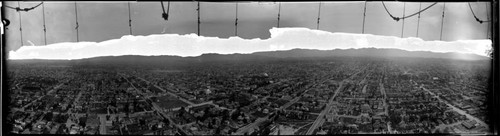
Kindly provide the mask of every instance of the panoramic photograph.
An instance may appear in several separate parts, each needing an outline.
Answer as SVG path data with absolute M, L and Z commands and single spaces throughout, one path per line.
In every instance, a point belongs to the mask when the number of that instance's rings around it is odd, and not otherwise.
M 274 2 L 266 1 L 92 1 L 8 1 L 1 4 L 3 42 L 2 85 L 2 134 L 82 135 L 316 135 L 361 134 L 386 135 L 397 134 L 496 135 L 492 112 L 493 82 L 493 40 L 498 19 L 492 11 L 499 11 L 490 1 L 451 2 L 365 1 L 278 1 Z

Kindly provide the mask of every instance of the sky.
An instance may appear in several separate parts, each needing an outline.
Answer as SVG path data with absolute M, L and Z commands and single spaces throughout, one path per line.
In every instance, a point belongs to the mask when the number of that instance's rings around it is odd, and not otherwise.
M 280 27 L 298 29 L 271 29 L 277 27 L 278 3 L 268 2 L 238 2 L 238 33 L 236 38 L 235 30 L 236 2 L 200 2 L 200 37 L 197 36 L 197 2 L 170 2 L 169 20 L 165 21 L 161 16 L 162 11 L 160 2 L 139 2 L 131 1 L 132 36 L 130 36 L 128 20 L 129 14 L 127 2 L 77 2 L 79 31 L 78 31 L 80 43 L 76 43 L 76 35 L 75 6 L 74 2 L 44 2 L 47 35 L 46 43 L 50 45 L 45 48 L 43 28 L 43 10 L 42 6 L 28 12 L 21 12 L 22 19 L 23 41 L 21 45 L 19 26 L 19 14 L 15 10 L 5 9 L 5 17 L 11 21 L 10 25 L 6 27 L 6 50 L 19 55 L 22 44 L 27 50 L 40 49 L 39 56 L 44 54 L 40 52 L 49 48 L 69 48 L 65 46 L 76 46 L 71 48 L 102 46 L 107 45 L 112 46 L 108 40 L 115 41 L 132 39 L 145 40 L 153 40 L 143 42 L 152 42 L 165 41 L 165 39 L 154 39 L 158 37 L 169 37 L 173 39 L 181 39 L 192 36 L 193 40 L 214 39 L 218 42 L 223 41 L 246 41 L 241 43 L 250 43 L 257 40 L 262 46 L 232 46 L 224 47 L 224 51 L 204 49 L 195 51 L 190 47 L 200 47 L 193 43 L 189 48 L 180 48 L 176 50 L 171 50 L 171 54 L 187 56 L 210 52 L 219 53 L 238 53 L 242 49 L 251 48 L 252 51 L 284 49 L 295 46 L 279 45 L 280 43 L 268 42 L 278 38 L 290 39 L 282 36 L 288 34 L 276 34 L 282 32 L 300 31 L 306 33 L 324 33 L 328 36 L 342 34 L 357 38 L 362 37 L 378 37 L 365 39 L 395 38 L 399 41 L 409 41 L 400 38 L 403 31 L 403 38 L 430 43 L 469 43 L 460 46 L 465 46 L 469 49 L 459 47 L 457 52 L 473 53 L 483 55 L 479 50 L 483 50 L 485 43 L 492 43 L 487 38 L 488 23 L 477 23 L 466 3 L 446 3 L 443 27 L 442 41 L 440 41 L 441 19 L 444 3 L 439 3 L 425 11 L 421 13 L 418 36 L 416 35 L 418 15 L 411 18 L 405 19 L 403 29 L 403 21 L 395 21 L 388 16 L 381 3 L 377 1 L 366 3 L 365 33 L 370 35 L 360 35 L 363 27 L 363 16 L 364 2 L 322 2 L 321 6 L 319 31 L 315 31 L 317 24 L 319 2 L 282 2 L 281 7 Z M 416 2 L 385 2 L 388 9 L 394 16 L 402 16 L 404 7 L 406 15 L 418 12 L 420 3 Z M 476 15 L 486 21 L 489 10 L 484 2 L 472 2 L 471 5 Z M 456 51 L 455 46 L 444 46 L 412 47 L 407 50 Z M 343 46 L 335 46 L 316 42 L 303 48 L 323 49 L 344 48 Z M 387 47 L 404 48 L 399 46 L 379 44 L 372 42 L 364 43 L 350 46 L 356 48 L 365 44 L 369 47 Z M 40 2 L 20 2 L 21 7 L 31 7 L 36 5 Z M 17 2 L 10 1 L 2 4 L 17 7 Z M 130 50 L 137 48 L 133 44 L 123 42 L 123 44 L 130 44 Z M 423 9 L 433 3 L 421 3 Z M 169 40 L 174 46 L 181 40 Z M 310 34 L 312 38 L 322 38 L 315 34 Z M 360 39 L 352 39 L 348 42 L 355 41 L 360 41 Z M 115 52 L 109 51 L 113 54 L 126 54 Z M 202 45 L 210 47 L 209 42 Z M 166 9 L 168 2 L 164 2 Z M 274 48 L 270 48 L 271 44 L 272 43 Z M 275 37 L 272 37 L 274 31 Z

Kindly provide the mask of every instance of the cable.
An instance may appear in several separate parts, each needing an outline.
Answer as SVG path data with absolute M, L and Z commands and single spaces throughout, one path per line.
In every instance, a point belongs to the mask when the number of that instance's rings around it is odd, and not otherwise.
M 45 4 L 42 5 L 43 19 L 43 25 L 44 37 L 44 41 L 45 45 L 47 45 L 46 32 L 46 27 L 45 14 L 45 10 L 44 6 Z
M 367 2 L 365 1 L 364 7 L 363 18 L 363 23 L 362 30 L 362 34 L 364 34 L 365 29 L 365 25 L 366 11 L 366 6 Z
M 75 4 L 75 15 L 76 19 L 75 17 L 76 21 L 76 27 L 75 28 L 77 32 L 76 35 L 77 33 L 76 37 L 77 35 L 76 39 L 77 37 L 77 42 L 79 42 L 79 28 L 78 30 L 79 26 L 78 19 L 77 9 L 77 5 L 76 0 L 74 6 Z
M 238 36 L 237 32 L 238 28 L 237 24 L 238 26 L 238 4 L 236 1 L 236 9 L 235 24 L 235 36 Z
M 382 0 L 382 3 L 384 7 L 384 8 L 390 17 L 397 21 L 399 21 L 401 19 L 405 19 L 411 17 L 420 13 L 428 9 L 438 3 L 436 2 L 429 6 L 425 8 L 424 9 L 410 15 L 401 17 L 396 17 L 391 14 L 388 10 L 384 2 Z
M 321 6 L 321 4 L 323 3 L 319 2 L 318 12 L 317 23 L 317 30 L 319 30 L 320 20 Z
M 442 18 L 441 29 L 440 40 L 442 40 L 442 36 L 443 28 L 444 21 L 445 9 L 445 4 L 447 3 L 444 3 L 443 7 Z
M 131 21 L 132 23 L 131 17 L 131 13 L 130 2 L 128 2 L 128 7 L 129 21 L 129 32 L 131 36 L 132 34 L 132 26 Z
M 33 7 L 29 8 L 24 8 L 24 9 L 19 6 L 17 7 L 13 7 L 6 5 L 4 6 L 11 9 L 13 9 L 19 12 L 19 11 L 23 11 L 27 12 L 36 8 L 42 4 L 44 2 L 42 2 L 37 5 Z
M 18 12 L 20 24 L 20 30 L 19 28 L 20 32 L 21 46 L 23 46 L 23 38 L 22 27 L 22 23 L 21 12 Z M 18 0 L 18 5 L 20 8 L 20 3 Z
M 10 23 L 10 20 L 3 18 L 2 17 L 2 22 L 6 30 L 8 30 L 8 27 Z
M 469 1 L 468 5 L 473 15 L 477 22 L 479 22 L 481 24 L 484 22 L 488 22 L 491 20 L 482 20 L 477 17 L 474 12 L 470 4 L 470 3 Z
M 403 18 L 402 27 L 401 38 L 403 38 L 404 34 L 404 27 L 405 21 Z M 403 12 L 403 16 L 405 16 L 405 9 L 406 3 L 402 3 L 404 4 Z
M 416 33 L 416 37 L 418 37 L 419 33 L 419 29 L 420 17 L 421 16 L 419 12 L 418 16 L 417 29 Z M 419 5 L 419 10 L 421 10 L 421 3 L 422 5 L 421 1 Z
M 162 10 L 163 10 L 162 17 L 164 20 L 168 20 L 169 14 L 170 1 L 168 1 L 167 13 L 166 11 L 165 13 L 165 9 L 164 6 L 163 1 L 159 1 L 161 2 Z
M 278 17 L 277 27 L 279 28 L 280 24 L 280 15 L 281 5 L 281 1 L 279 4 Z
M 164 19 L 165 20 L 167 20 L 168 17 L 165 11 L 165 10 L 164 6 L 163 1 L 160 1 L 162 8 L 163 13 L 162 16 Z
M 197 10 L 198 14 L 198 36 L 200 36 L 200 22 L 201 24 L 200 19 L 200 5 L 199 0 L 197 6 L 198 6 Z

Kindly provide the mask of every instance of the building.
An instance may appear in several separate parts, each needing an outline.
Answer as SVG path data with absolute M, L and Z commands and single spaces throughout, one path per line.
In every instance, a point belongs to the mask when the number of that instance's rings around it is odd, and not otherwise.
M 465 128 L 470 129 L 474 128 L 477 123 L 475 120 L 468 120 L 470 121 L 466 121 L 461 123 Z

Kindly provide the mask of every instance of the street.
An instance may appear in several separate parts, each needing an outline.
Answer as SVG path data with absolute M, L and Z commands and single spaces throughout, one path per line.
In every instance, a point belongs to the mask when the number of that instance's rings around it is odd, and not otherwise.
M 362 70 L 361 70 L 356 73 L 355 73 L 349 77 L 350 78 L 345 79 L 339 83 L 339 86 L 335 91 L 334 95 L 330 98 L 326 107 L 320 114 L 314 122 L 313 124 L 308 130 L 306 134 L 307 135 L 312 135 L 312 134 L 317 127 L 322 126 L 325 120 L 324 118 L 325 114 L 329 112 L 333 106 L 334 100 L 334 99 L 343 88 L 343 84 L 349 80 L 350 80 L 356 76 L 358 74 L 365 70 L 366 68 Z
M 63 82 L 56 86 L 52 89 L 48 91 L 46 95 L 40 97 L 24 106 L 19 110 L 24 111 L 24 109 L 32 104 L 46 96 L 51 94 L 58 89 L 68 81 L 64 82 Z
M 168 119 L 171 124 L 175 124 L 174 125 L 177 129 L 181 131 L 185 134 L 190 134 L 188 133 L 182 129 L 182 127 L 174 122 L 169 116 L 164 113 L 158 105 L 154 102 L 152 102 L 152 104 L 153 110 L 157 112 L 162 116 L 167 119 Z M 138 92 L 141 92 L 126 78 L 125 78 L 130 85 Z M 143 94 L 142 93 L 143 97 L 142 98 L 146 100 L 146 99 L 150 99 L 149 98 L 145 98 Z
M 444 103 L 453 110 L 457 112 L 462 115 L 464 115 L 470 120 L 474 120 L 482 126 L 486 126 L 484 127 L 488 128 L 488 126 L 485 122 L 481 120 L 476 117 L 473 116 L 458 108 L 452 105 L 438 97 L 438 96 L 429 90 L 427 88 L 423 87 L 423 84 L 419 87 L 428 92 L 436 98 L 441 102 Z

